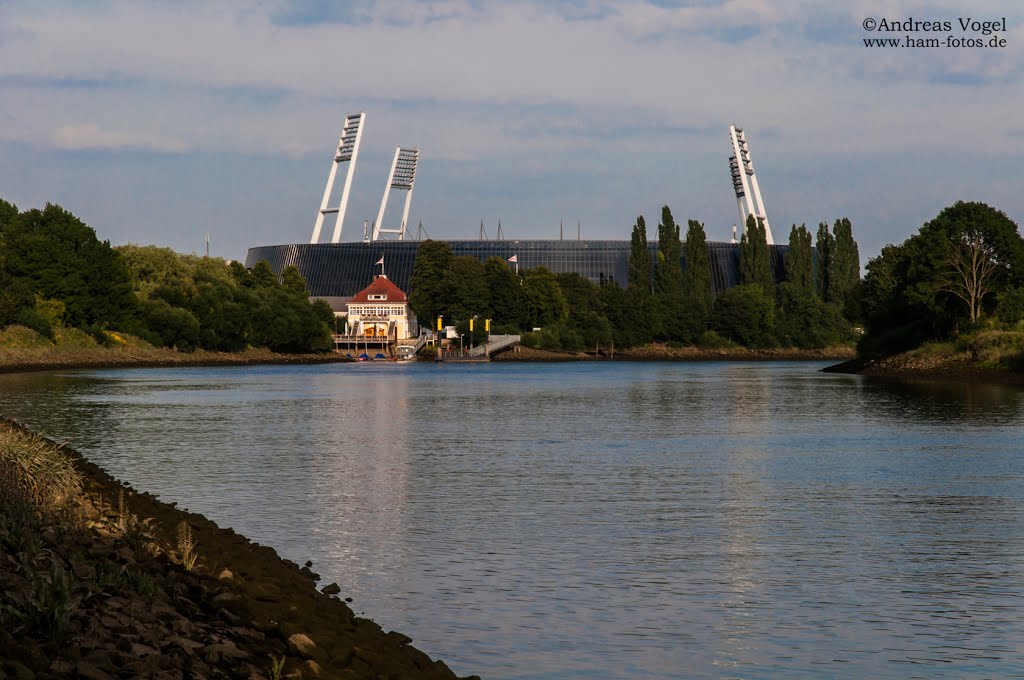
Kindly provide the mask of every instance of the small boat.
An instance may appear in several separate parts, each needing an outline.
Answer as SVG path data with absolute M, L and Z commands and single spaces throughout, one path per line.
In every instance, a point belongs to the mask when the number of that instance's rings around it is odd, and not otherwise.
M 363 354 L 360 354 L 357 360 L 360 361 L 369 361 L 370 357 L 365 353 L 361 353 Z

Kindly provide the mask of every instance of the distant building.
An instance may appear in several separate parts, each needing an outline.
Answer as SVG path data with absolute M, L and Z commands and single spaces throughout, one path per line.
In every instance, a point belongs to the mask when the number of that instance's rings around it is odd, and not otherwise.
M 416 317 L 409 307 L 407 294 L 382 274 L 375 276 L 370 285 L 356 293 L 347 304 L 347 335 L 378 339 L 386 339 L 391 343 L 415 337 L 418 333 Z

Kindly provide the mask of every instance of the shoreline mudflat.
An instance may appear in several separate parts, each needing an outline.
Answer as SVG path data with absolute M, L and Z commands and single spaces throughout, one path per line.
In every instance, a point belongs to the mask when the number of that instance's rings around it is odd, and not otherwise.
M 0 348 L 0 374 L 9 373 L 83 369 L 185 367 L 274 364 L 311 364 L 349 362 L 333 352 L 319 353 L 287 354 L 275 353 L 265 349 L 252 349 L 235 353 L 198 350 L 189 354 L 169 349 L 126 347 L 93 347 L 64 350 L 57 348 L 48 349 L 32 348 Z
M 521 361 L 525 362 L 562 361 L 671 361 L 688 362 L 711 361 L 841 361 L 853 359 L 856 350 L 848 347 L 836 347 L 810 350 L 792 349 L 759 349 L 737 348 L 705 349 L 694 347 L 671 348 L 665 345 L 649 345 L 625 350 L 616 350 L 614 354 L 601 352 L 600 356 L 592 352 L 571 353 L 521 347 L 496 355 L 492 361 Z
M 304 567 L 280 558 L 272 548 L 260 545 L 197 514 L 186 512 L 120 482 L 73 450 L 41 438 L 12 420 L 0 420 L 1 444 L 68 460 L 81 479 L 81 488 L 61 511 L 60 520 L 34 519 L 13 511 L 19 488 L 18 474 L 0 474 L 0 507 L 5 515 L 0 526 L 0 591 L 13 608 L 0 611 L 0 677 L 126 677 L 179 678 L 187 677 L 258 678 L 289 677 L 344 678 L 417 678 L 449 680 L 457 677 L 447 666 L 411 646 L 409 638 L 355 615 L 343 600 L 343 586 L 321 584 L 308 563 Z M 11 448 L 0 452 L 0 473 L 12 471 Z M 195 562 L 187 569 L 182 534 L 187 530 Z

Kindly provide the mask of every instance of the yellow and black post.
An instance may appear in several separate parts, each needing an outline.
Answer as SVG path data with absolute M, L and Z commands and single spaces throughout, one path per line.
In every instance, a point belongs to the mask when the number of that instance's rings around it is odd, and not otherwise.
M 442 329 L 442 324 L 443 316 L 437 316 L 437 333 L 436 344 L 437 354 L 436 361 L 442 361 L 441 333 Z

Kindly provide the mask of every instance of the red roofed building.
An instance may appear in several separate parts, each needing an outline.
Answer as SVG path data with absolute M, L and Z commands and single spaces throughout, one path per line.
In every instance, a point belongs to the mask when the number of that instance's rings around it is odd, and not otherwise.
M 415 337 L 418 331 L 416 317 L 409 308 L 407 295 L 384 275 L 376 275 L 371 284 L 356 294 L 347 304 L 347 334 L 370 338 L 388 338 L 391 342 Z

